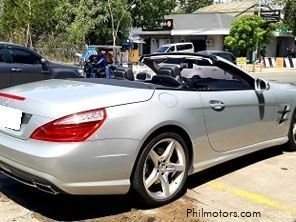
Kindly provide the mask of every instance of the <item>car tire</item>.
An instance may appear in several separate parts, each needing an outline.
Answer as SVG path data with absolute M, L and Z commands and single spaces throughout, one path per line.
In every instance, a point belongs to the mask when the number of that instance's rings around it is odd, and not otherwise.
M 290 125 L 289 133 L 288 136 L 289 140 L 286 145 L 286 146 L 289 150 L 296 151 L 296 109 L 293 113 Z
M 156 136 L 149 142 L 145 145 L 136 164 L 132 180 L 132 188 L 141 204 L 148 207 L 155 207 L 163 205 L 174 200 L 183 194 L 188 173 L 189 165 L 189 157 L 186 144 L 182 137 L 175 133 L 170 132 L 166 133 L 163 133 Z

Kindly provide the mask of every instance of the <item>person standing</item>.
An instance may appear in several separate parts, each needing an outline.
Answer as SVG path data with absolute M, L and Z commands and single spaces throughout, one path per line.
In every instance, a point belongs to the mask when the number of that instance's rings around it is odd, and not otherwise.
M 107 49 L 105 54 L 106 60 L 106 68 L 105 70 L 106 78 L 109 78 L 113 76 L 113 66 L 114 60 L 113 62 L 113 57 L 112 53 L 108 50 Z
M 92 64 L 92 78 L 96 78 L 98 74 L 103 73 L 106 75 L 106 67 L 107 63 L 106 62 L 106 58 L 102 51 L 102 49 L 98 48 L 96 48 L 97 55 L 91 55 L 89 58 L 89 60 Z
M 259 56 L 259 61 L 262 66 L 266 65 L 264 63 L 265 60 L 264 59 L 266 56 L 266 46 L 264 46 L 262 47 L 261 48 L 259 52 L 260 58 Z

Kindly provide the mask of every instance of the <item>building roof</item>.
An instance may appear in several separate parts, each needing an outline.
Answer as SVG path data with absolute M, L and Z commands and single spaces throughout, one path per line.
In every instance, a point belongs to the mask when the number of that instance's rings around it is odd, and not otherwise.
M 234 16 L 238 16 L 242 14 L 246 14 L 251 11 L 252 12 L 257 11 L 258 5 L 258 0 L 239 0 L 241 1 L 236 1 L 228 3 L 215 4 L 204 7 L 197 10 L 196 13 L 210 13 L 208 12 L 215 13 L 221 13 L 230 15 Z M 269 6 L 263 5 L 260 7 L 263 9 L 271 9 Z
M 225 35 L 229 34 L 230 27 L 232 22 L 234 18 L 228 15 L 217 13 L 196 13 L 194 14 L 175 14 L 165 17 L 168 18 L 173 19 L 173 29 L 171 32 L 172 35 Z
M 134 29 L 133 32 L 139 35 L 159 35 L 163 34 L 170 35 L 228 35 L 230 30 L 231 24 L 234 18 L 234 17 L 228 15 L 217 13 L 196 13 L 192 14 L 175 14 L 164 17 L 167 19 L 173 19 L 173 29 L 170 31 L 143 31 L 139 29 Z

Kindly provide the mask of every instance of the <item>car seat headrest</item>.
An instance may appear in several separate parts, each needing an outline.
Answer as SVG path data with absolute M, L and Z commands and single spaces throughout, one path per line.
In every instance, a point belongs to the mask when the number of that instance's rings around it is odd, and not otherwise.
M 114 77 L 116 78 L 120 78 L 127 79 L 131 81 L 134 81 L 135 80 L 133 71 L 129 68 L 117 68 L 114 72 Z
M 180 76 L 180 71 L 179 67 L 170 65 L 164 65 L 160 67 L 158 71 L 158 75 L 165 75 L 175 77 Z

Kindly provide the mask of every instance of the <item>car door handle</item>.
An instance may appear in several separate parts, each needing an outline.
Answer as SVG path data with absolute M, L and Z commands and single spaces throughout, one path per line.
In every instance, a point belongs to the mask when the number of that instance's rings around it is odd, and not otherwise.
M 210 100 L 209 103 L 211 108 L 216 111 L 223 111 L 225 107 L 225 105 L 222 101 L 214 100 Z
M 18 68 L 12 68 L 11 71 L 14 72 L 22 72 L 22 69 Z

